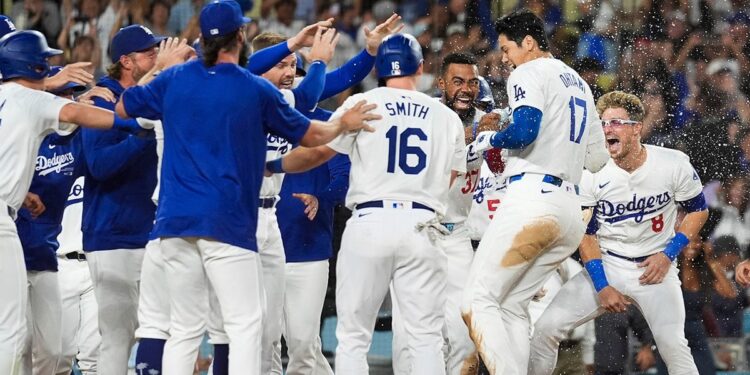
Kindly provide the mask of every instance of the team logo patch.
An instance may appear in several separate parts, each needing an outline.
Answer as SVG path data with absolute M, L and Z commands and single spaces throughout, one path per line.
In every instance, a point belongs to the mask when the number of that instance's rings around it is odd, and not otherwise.
M 525 92 L 522 87 L 518 86 L 519 85 L 515 85 L 513 86 L 514 92 L 514 100 L 517 101 L 525 98 Z

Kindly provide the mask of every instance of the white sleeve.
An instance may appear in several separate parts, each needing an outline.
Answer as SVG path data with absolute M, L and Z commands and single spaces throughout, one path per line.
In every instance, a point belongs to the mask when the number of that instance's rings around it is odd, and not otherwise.
M 23 101 L 28 103 L 27 113 L 36 114 L 40 120 L 34 123 L 39 127 L 37 130 L 38 134 L 46 134 L 50 131 L 58 131 L 62 134 L 70 133 L 75 129 L 75 125 L 66 123 L 60 123 L 59 118 L 60 112 L 63 107 L 68 104 L 73 103 L 73 101 L 53 95 L 44 91 L 32 90 L 26 92 L 29 94 L 29 101 Z
M 675 201 L 680 202 L 686 201 L 699 195 L 703 188 L 699 176 L 691 164 L 688 156 L 681 153 L 680 157 L 675 165 L 674 177 L 673 178 Z
M 539 75 L 533 70 L 527 67 L 523 67 L 513 71 L 508 78 L 507 89 L 509 107 L 514 110 L 522 106 L 529 106 L 537 109 L 543 112 L 545 100 L 544 86 L 540 79 Z
M 598 114 L 597 114 L 595 109 L 588 124 L 589 128 L 589 134 L 584 163 L 584 167 L 590 172 L 595 173 L 602 169 L 606 164 L 610 158 L 610 156 L 606 146 L 606 141 Z
M 596 207 L 598 199 L 596 198 L 594 189 L 595 185 L 595 181 L 593 174 L 587 171 L 583 171 L 582 177 L 579 186 L 579 194 L 581 202 L 581 206 L 586 207 Z
M 346 154 L 350 154 L 353 150 L 357 135 L 358 135 L 359 131 L 349 132 L 342 133 L 326 145 L 338 153 Z M 348 98 L 330 117 L 329 121 L 332 121 L 341 117 L 342 117 L 345 112 L 356 104 L 363 97 L 360 95 L 355 95 Z
M 465 142 L 465 134 L 463 125 L 458 115 L 451 111 L 450 125 L 454 130 L 453 134 L 454 134 L 452 142 L 453 145 L 451 165 L 451 169 L 460 173 L 466 173 L 467 167 L 467 146 Z

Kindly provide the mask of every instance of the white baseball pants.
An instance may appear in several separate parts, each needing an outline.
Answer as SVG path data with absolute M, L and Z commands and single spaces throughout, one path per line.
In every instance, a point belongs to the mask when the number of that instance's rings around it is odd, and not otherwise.
M 643 314 L 652 332 L 661 356 L 667 365 L 669 373 L 678 375 L 699 374 L 684 335 L 685 311 L 677 268 L 673 264 L 662 283 L 651 285 L 640 285 L 639 278 L 645 269 L 638 268 L 637 263 L 603 254 L 603 260 L 610 285 L 632 299 Z M 530 374 L 552 374 L 556 363 L 559 343 L 570 330 L 606 312 L 599 307 L 598 295 L 587 272 L 581 272 L 565 284 L 549 306 L 535 324 L 535 331 L 531 341 L 531 352 L 528 370 Z
M 201 340 L 206 330 L 206 318 L 209 314 L 209 284 L 213 287 L 221 308 L 223 325 L 230 342 L 229 371 L 230 375 L 261 375 L 261 324 L 264 301 L 262 273 L 258 254 L 252 251 L 213 240 L 201 238 L 161 238 L 161 249 L 164 260 L 170 305 L 170 336 L 165 345 L 162 370 L 167 375 L 192 375 Z
M 28 300 L 27 274 L 21 245 L 13 219 L 8 215 L 5 203 L 0 200 L 0 256 L 2 260 L 0 264 L 0 302 L 0 354 L 0 374 L 17 375 L 21 373 L 21 360 L 27 333 L 27 326 L 26 319 Z
M 101 341 L 98 324 L 98 308 L 88 265 L 86 261 L 72 260 L 62 257 L 58 257 L 58 275 L 62 305 L 62 358 L 58 370 L 58 374 L 70 374 L 73 358 L 77 359 L 79 368 L 84 375 L 97 375 L 97 362 Z
M 289 360 L 286 372 L 287 375 L 333 375 L 333 371 L 326 358 L 322 353 L 320 334 L 320 320 L 327 289 L 329 266 L 328 260 L 308 262 L 295 262 L 286 264 L 286 286 L 283 317 L 284 329 L 283 333 L 288 349 Z
M 461 317 L 461 304 L 465 285 L 474 255 L 468 228 L 461 223 L 456 225 L 451 233 L 437 242 L 447 256 L 446 281 L 445 325 L 443 329 L 445 340 L 444 351 L 446 362 L 446 373 L 450 375 L 460 375 L 464 373 L 473 373 L 469 370 L 478 367 L 478 358 L 474 344 L 469 336 L 468 329 Z M 393 307 L 393 366 L 395 375 L 409 375 L 410 361 L 398 304 L 394 300 Z
M 147 243 L 142 265 L 139 302 L 138 307 L 138 327 L 134 334 L 136 338 L 147 338 L 167 340 L 169 336 L 170 315 L 169 304 L 169 295 L 166 287 L 167 283 L 164 268 L 164 261 L 158 238 Z
M 61 359 L 62 347 L 62 307 L 57 272 L 49 271 L 27 271 L 28 284 L 29 308 L 27 315 L 27 326 L 30 333 L 27 337 L 23 363 L 24 368 L 23 373 L 30 375 L 53 375 L 58 374 L 58 363 Z
M 132 347 L 135 342 L 134 333 L 138 325 L 137 316 L 141 267 L 145 249 L 116 249 L 112 250 L 88 252 L 86 254 L 98 307 L 98 320 L 101 337 L 101 343 L 98 361 L 98 372 L 102 374 L 127 375 L 127 366 Z
M 490 374 L 518 375 L 525 374 L 528 366 L 530 325 L 527 307 L 534 295 L 560 263 L 575 251 L 583 236 L 584 232 L 579 199 L 572 184 L 564 182 L 559 187 L 542 181 L 543 175 L 526 174 L 522 179 L 509 184 L 507 194 L 490 224 L 474 257 L 465 292 L 462 313 L 472 338 Z
M 336 374 L 365 375 L 369 372 L 367 357 L 378 312 L 392 282 L 394 292 L 392 296 L 398 303 L 402 316 L 411 362 L 411 374 L 445 374 L 442 328 L 444 324 L 445 290 L 445 254 L 427 233 L 432 229 L 416 230 L 417 224 L 435 219 L 435 213 L 422 209 L 400 208 L 367 208 L 356 211 L 348 221 L 343 236 L 337 267 L 337 282 L 336 299 L 338 322 L 336 333 L 338 344 L 336 351 Z
M 266 309 L 264 313 L 262 347 L 262 374 L 282 375 L 282 365 L 280 352 L 282 329 L 282 317 L 284 302 L 286 260 L 275 208 L 259 208 L 258 223 L 256 234 L 258 248 L 263 275 L 266 303 Z

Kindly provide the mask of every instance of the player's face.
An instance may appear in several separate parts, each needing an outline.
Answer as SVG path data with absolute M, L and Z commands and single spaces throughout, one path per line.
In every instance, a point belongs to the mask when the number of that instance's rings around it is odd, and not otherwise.
M 503 34 L 501 34 L 498 39 L 498 40 L 502 54 L 502 62 L 514 68 L 523 63 L 527 61 L 528 57 L 528 51 L 514 41 L 509 39 Z
M 446 105 L 457 112 L 465 112 L 471 108 L 479 93 L 478 69 L 475 65 L 465 64 L 451 64 L 439 81 L 440 88 L 443 92 L 443 98 Z
M 296 72 L 296 57 L 294 54 L 290 54 L 261 76 L 268 80 L 279 89 L 292 89 Z
M 154 46 L 146 50 L 136 52 L 128 55 L 132 63 L 131 68 L 133 72 L 133 79 L 136 81 L 140 80 L 145 74 L 153 68 L 155 63 L 158 52 L 158 46 Z
M 640 129 L 642 125 L 638 122 L 630 120 L 628 112 L 623 108 L 608 108 L 602 113 L 601 117 L 608 150 L 613 159 L 620 159 L 625 157 L 632 151 L 638 151 L 640 142 Z

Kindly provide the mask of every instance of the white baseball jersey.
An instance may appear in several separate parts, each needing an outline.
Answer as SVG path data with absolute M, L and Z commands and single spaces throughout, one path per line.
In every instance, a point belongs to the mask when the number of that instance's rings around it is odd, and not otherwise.
M 466 224 L 469 230 L 469 235 L 472 240 L 479 241 L 482 237 L 505 195 L 507 187 L 503 173 L 498 175 L 491 171 L 486 162 L 484 162 L 481 167 L 480 176 L 475 189 L 471 202 L 471 209 Z
M 361 100 L 376 104 L 376 111 L 383 119 L 369 122 L 376 132 L 359 131 L 343 134 L 327 145 L 335 151 L 349 155 L 351 160 L 350 185 L 345 204 L 351 209 L 358 203 L 386 199 L 418 202 L 432 208 L 440 215 L 445 215 L 451 170 L 466 173 L 466 148 L 463 126 L 457 114 L 447 107 L 421 92 L 394 88 L 381 87 L 351 97 L 333 114 L 332 119 L 341 117 L 345 111 Z
M 663 250 L 675 233 L 675 226 L 677 213 L 676 202 L 686 201 L 695 197 L 702 191 L 702 185 L 698 175 L 690 163 L 689 158 L 682 152 L 651 145 L 646 145 L 647 157 L 643 165 L 632 173 L 627 172 L 616 165 L 611 159 L 604 168 L 595 174 L 585 172 L 580 185 L 580 194 L 583 206 L 596 207 L 596 216 L 599 226 L 597 236 L 602 251 L 609 251 L 629 257 L 639 257 L 649 255 Z
M 604 135 L 590 87 L 576 72 L 561 61 L 553 58 L 538 58 L 517 67 L 509 76 L 507 87 L 510 108 L 514 111 L 521 106 L 529 106 L 540 110 L 543 114 L 539 134 L 532 144 L 522 149 L 508 150 L 508 158 L 505 171 L 506 177 L 526 173 L 550 174 L 576 184 L 580 179 L 587 148 L 590 143 L 600 143 L 603 153 Z
M 163 126 L 161 121 L 153 121 L 153 129 L 155 133 L 156 146 L 157 160 L 157 169 L 156 173 L 157 179 L 157 183 L 154 192 L 152 196 L 152 200 L 154 204 L 158 206 L 159 194 L 160 189 L 161 169 L 163 156 L 164 142 L 164 133 Z
M 84 177 L 82 176 L 77 178 L 71 188 L 63 214 L 62 223 L 62 230 L 57 238 L 59 245 L 56 253 L 62 255 L 73 252 L 83 252 L 82 241 L 82 233 L 81 229 L 82 215 L 84 181 Z
M 55 131 L 68 129 L 69 124 L 60 124 L 59 119 L 59 113 L 63 106 L 73 102 L 42 91 L 30 89 L 13 82 L 0 85 L 0 168 L 3 172 L 0 187 L 0 199 L 17 211 L 21 206 L 30 186 L 35 169 L 37 154 L 42 141 L 45 136 Z
M 277 159 L 282 157 L 291 150 L 292 146 L 287 140 L 276 135 L 268 134 L 267 137 L 267 145 L 266 160 L 268 161 Z M 276 173 L 269 177 L 264 177 L 262 183 L 259 197 L 264 198 L 277 197 L 280 192 L 285 174 L 281 173 Z M 293 92 L 287 89 L 279 90 L 291 107 L 295 107 L 295 100 Z
M 480 174 L 480 170 L 483 163 L 483 152 L 477 152 L 473 143 L 466 146 L 465 150 L 466 166 L 466 172 L 459 175 L 454 183 L 450 188 L 446 214 L 443 221 L 447 223 L 463 223 L 468 217 L 471 206 L 473 195 L 477 188 Z M 478 123 L 485 112 L 476 109 L 473 122 Z

